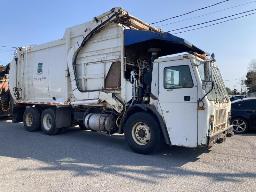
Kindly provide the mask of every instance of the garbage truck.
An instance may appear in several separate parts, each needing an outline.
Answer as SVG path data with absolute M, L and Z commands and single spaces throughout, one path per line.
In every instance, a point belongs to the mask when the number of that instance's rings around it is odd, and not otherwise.
M 210 146 L 215 143 L 222 143 L 226 137 L 232 136 L 232 126 L 230 126 L 230 102 L 218 67 L 214 57 L 183 39 L 161 30 L 131 15 L 122 8 L 114 8 L 84 24 L 67 28 L 62 39 L 39 45 L 19 47 L 10 65 L 10 75 L 9 79 L 10 91 L 14 101 L 13 110 L 13 122 L 23 122 L 26 130 L 33 132 L 41 129 L 45 134 L 56 135 L 64 128 L 78 125 L 83 129 L 109 134 L 124 134 L 125 140 L 132 150 L 139 153 L 146 154 L 159 150 L 163 144 L 193 148 L 204 146 Z

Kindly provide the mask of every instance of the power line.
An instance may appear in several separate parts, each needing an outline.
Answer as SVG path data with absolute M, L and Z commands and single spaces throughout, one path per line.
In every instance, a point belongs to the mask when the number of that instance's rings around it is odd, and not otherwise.
M 255 13 L 256 15 L 256 12 L 255 12 L 248 14 L 237 17 L 222 21 L 208 25 L 202 26 L 203 27 L 194 28 L 182 31 L 180 31 L 173 34 L 179 34 L 188 32 L 197 30 L 210 27 L 221 24 L 231 21 L 232 21 L 244 18 L 250 16 L 254 15 Z
M 5 53 L 14 52 L 14 50 L 1 50 L 0 48 L 0 53 Z
M 256 1 L 254 0 L 253 1 L 249 1 L 245 3 L 238 4 L 234 6 L 223 9 L 222 9 L 215 11 L 204 14 L 203 14 L 193 17 L 183 19 L 173 22 L 165 24 L 159 25 L 159 27 L 167 26 L 170 25 L 183 22 L 186 21 L 195 19 L 199 18 L 203 18 L 203 17 L 217 13 L 222 12 L 233 9 L 244 6 L 249 4 L 256 3 Z
M 2 45 L 0 45 L 0 48 L 9 48 L 16 49 L 18 47 L 14 46 Z
M 181 31 L 179 30 L 181 30 L 190 28 L 206 24 L 211 23 L 222 20 L 230 18 L 236 16 L 244 14 L 251 12 L 256 11 L 256 9 L 251 9 L 253 10 L 250 10 L 242 12 L 227 16 L 219 18 L 213 20 L 207 21 L 200 23 L 195 24 L 183 27 L 174 29 L 167 32 Z
M 201 11 L 215 6 L 225 3 L 231 0 L 225 0 L 223 1 L 218 2 L 214 4 L 213 4 L 203 7 L 187 12 L 182 14 L 171 17 L 164 19 L 162 19 L 162 20 L 151 23 L 151 24 L 155 24 L 165 22 L 165 21 L 177 18 L 191 14 L 195 12 Z

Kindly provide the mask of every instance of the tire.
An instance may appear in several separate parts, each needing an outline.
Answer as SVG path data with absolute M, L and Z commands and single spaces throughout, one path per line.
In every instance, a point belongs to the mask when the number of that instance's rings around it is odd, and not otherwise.
M 10 110 L 10 95 L 9 91 L 2 93 L 0 97 L 1 99 L 1 111 L 4 112 L 9 112 Z
M 129 117 L 125 124 L 124 128 L 124 132 L 126 141 L 131 149 L 136 152 L 142 154 L 147 154 L 158 151 L 162 145 L 163 141 L 163 138 L 157 121 L 154 116 L 144 112 L 138 112 Z
M 27 131 L 32 132 L 36 131 L 40 129 L 40 113 L 38 109 L 31 107 L 29 107 L 25 109 L 23 116 L 23 122 L 24 126 Z
M 49 108 L 50 109 L 45 109 L 42 114 L 41 117 L 41 128 L 44 133 L 48 135 L 55 135 L 59 133 L 60 129 L 56 128 L 56 115 L 54 110 Z
M 242 134 L 247 132 L 248 128 L 248 124 L 246 120 L 242 118 L 235 118 L 232 120 L 233 130 L 235 134 Z

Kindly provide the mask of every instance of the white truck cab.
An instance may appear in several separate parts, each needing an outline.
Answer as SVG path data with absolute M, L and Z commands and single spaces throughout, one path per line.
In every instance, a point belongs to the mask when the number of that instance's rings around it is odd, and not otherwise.
M 231 126 L 229 125 L 230 111 L 230 102 L 221 76 L 215 63 L 206 58 L 199 58 L 198 56 L 190 54 L 181 54 L 176 56 L 168 56 L 157 59 L 154 63 L 152 87 L 152 94 L 157 96 L 158 98 L 157 102 L 152 102 L 156 107 L 158 111 L 162 115 L 167 127 L 168 132 L 171 144 L 173 145 L 191 147 L 196 147 L 209 144 L 217 134 L 227 131 L 228 133 L 232 133 Z

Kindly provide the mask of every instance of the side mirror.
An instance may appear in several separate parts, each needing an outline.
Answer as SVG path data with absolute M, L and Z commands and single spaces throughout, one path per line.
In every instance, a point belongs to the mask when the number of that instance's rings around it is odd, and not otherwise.
M 204 81 L 202 86 L 203 90 L 205 90 L 207 92 L 210 90 L 214 87 L 214 82 L 212 81 Z
M 202 102 L 204 98 L 213 90 L 214 86 L 214 82 L 212 81 L 204 81 L 203 84 L 202 89 L 203 87 L 203 91 L 204 89 L 206 93 L 200 100 L 199 98 L 198 107 L 200 107 L 201 103 L 200 105 L 201 100 Z

